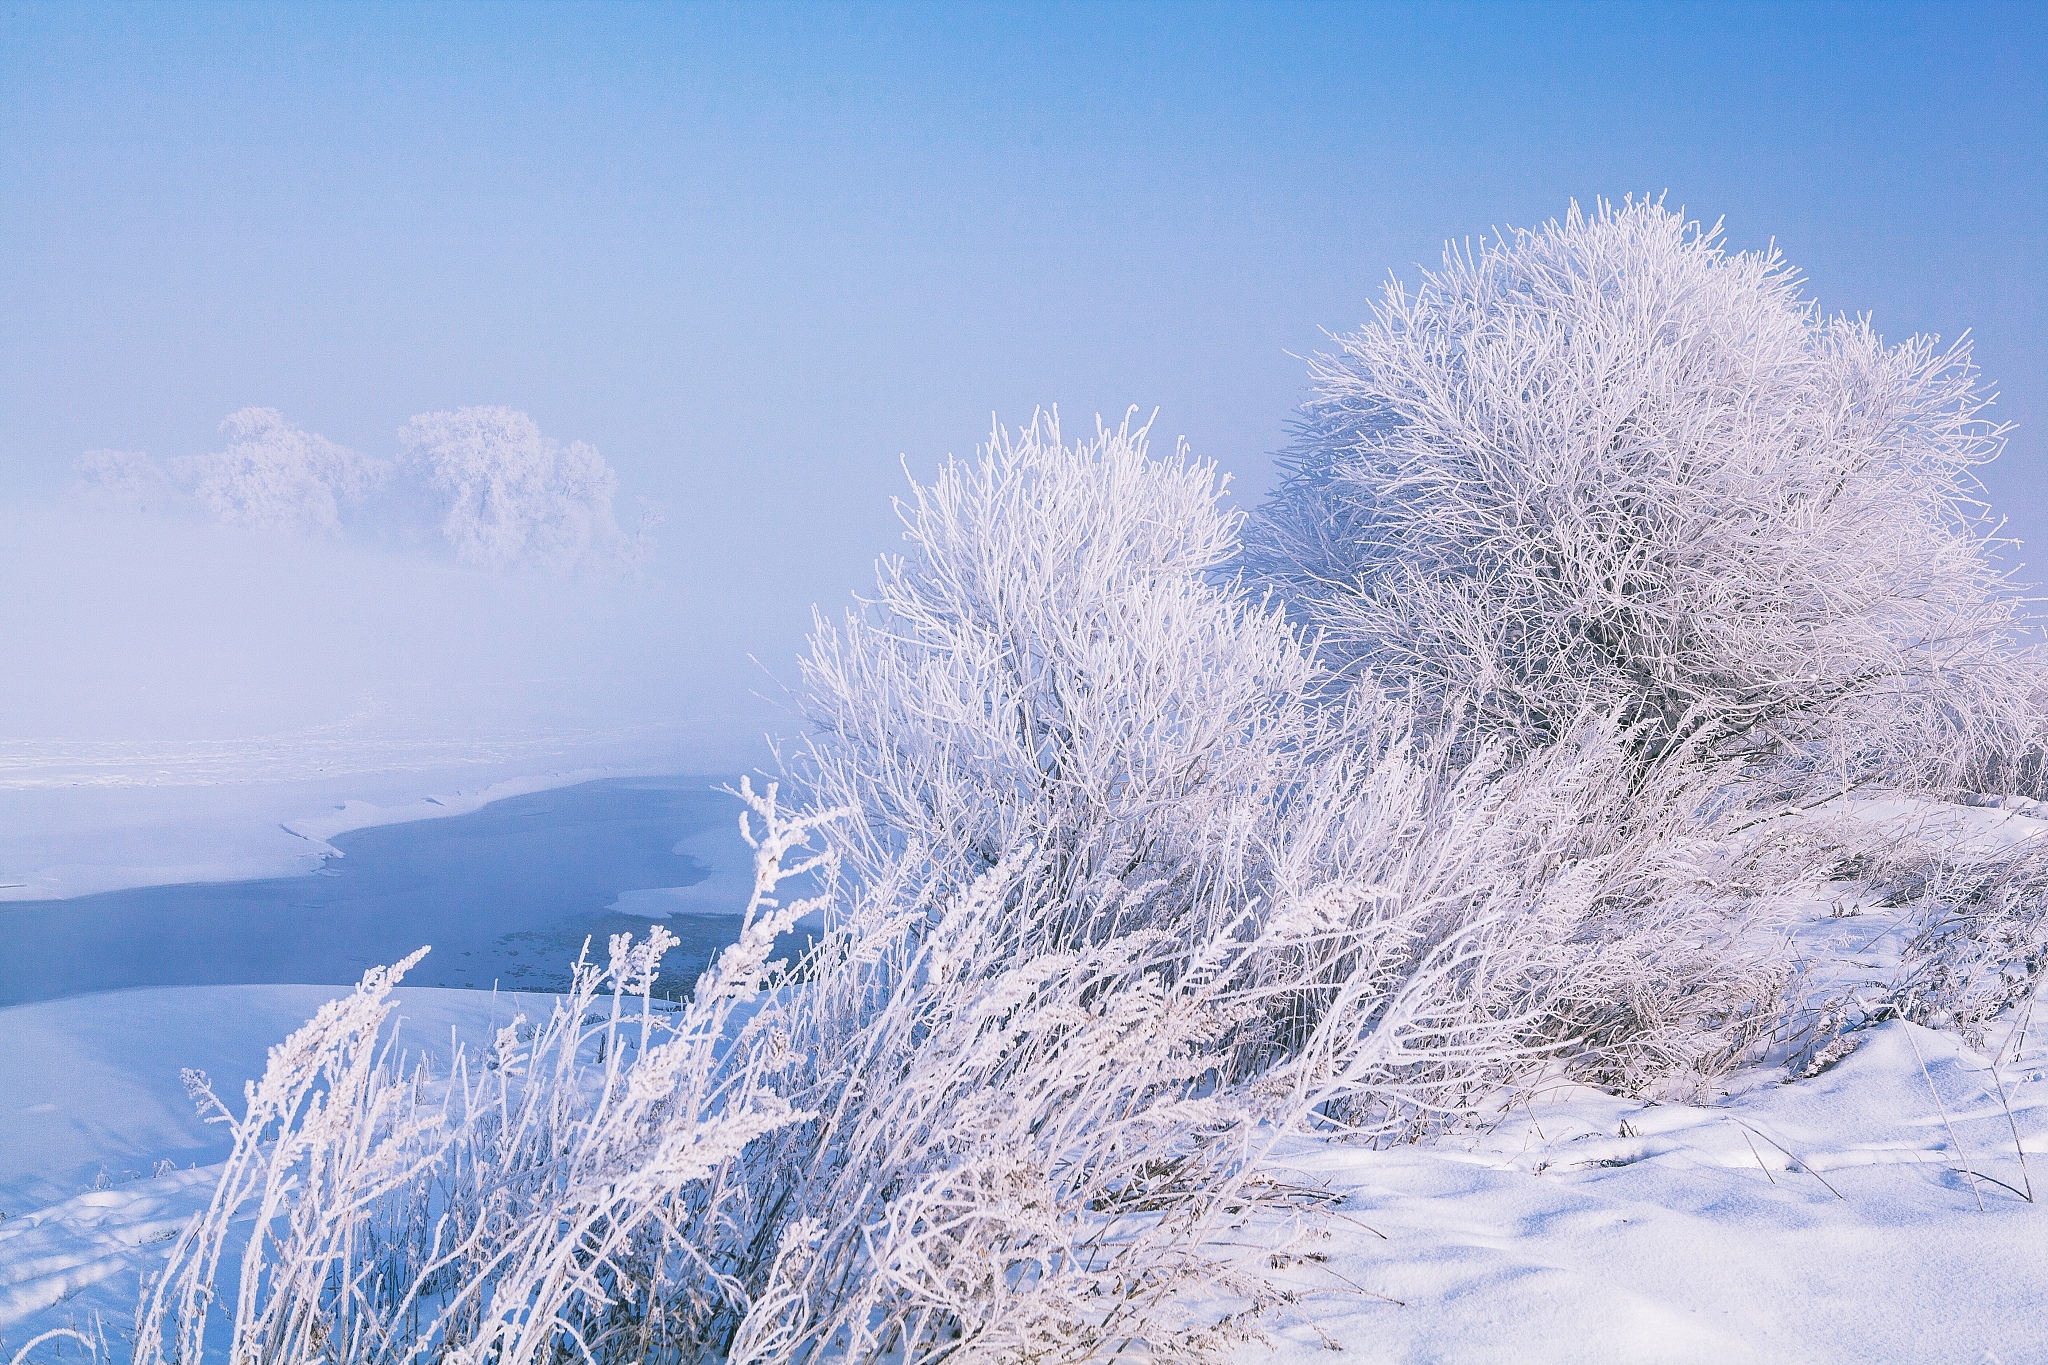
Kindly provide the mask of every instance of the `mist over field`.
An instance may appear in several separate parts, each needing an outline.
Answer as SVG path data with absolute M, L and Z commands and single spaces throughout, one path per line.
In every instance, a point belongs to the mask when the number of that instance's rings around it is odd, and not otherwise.
M 488 736 L 523 730 L 613 733 L 691 714 L 691 698 L 720 697 L 728 726 L 745 723 L 736 696 L 746 646 L 707 595 L 659 574 L 658 510 L 642 503 L 626 529 L 613 516 L 614 473 L 590 447 L 547 441 L 522 414 L 499 410 L 418 418 L 400 461 L 347 452 L 260 409 L 223 422 L 226 449 L 165 464 L 139 453 L 96 452 L 80 457 L 77 482 L 41 507 L 15 507 L 0 534 L 9 592 L 0 611 L 21 660 L 0 685 L 13 740 L 159 741 L 358 734 L 365 738 Z

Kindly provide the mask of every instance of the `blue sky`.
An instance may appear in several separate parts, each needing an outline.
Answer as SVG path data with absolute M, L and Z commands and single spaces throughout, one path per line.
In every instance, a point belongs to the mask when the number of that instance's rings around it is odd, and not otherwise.
M 388 454 L 410 414 L 484 402 L 525 408 L 556 438 L 589 440 L 669 516 L 656 575 L 718 647 L 785 661 L 814 601 L 840 602 L 889 542 L 900 455 L 918 472 L 1038 404 L 1058 404 L 1071 426 L 1137 404 L 1258 491 L 1303 383 L 1298 354 L 1359 321 L 1383 278 L 1435 259 L 1444 240 L 1561 214 L 1570 200 L 1660 191 L 1749 247 L 1777 240 L 1827 308 L 1869 312 L 1886 335 L 1969 330 L 2017 434 L 1987 483 L 2020 536 L 2048 537 L 2048 343 L 2042 340 L 2048 206 L 2048 20 L 2023 5 L 933 6 L 5 6 L 0 17 L 0 500 L 27 504 L 61 492 L 81 451 L 105 446 L 171 456 L 217 449 L 220 417 L 259 404 L 367 453 Z

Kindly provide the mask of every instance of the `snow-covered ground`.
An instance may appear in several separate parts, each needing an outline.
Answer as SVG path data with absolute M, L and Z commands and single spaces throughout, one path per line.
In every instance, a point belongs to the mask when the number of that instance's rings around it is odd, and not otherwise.
M 2020 1197 L 2029 1186 L 2048 1200 L 2048 1050 L 2035 1043 L 2000 1068 L 1946 1035 L 1895 1022 L 1871 1031 L 1855 1054 L 1819 1077 L 1787 1083 L 1781 1071 L 1748 1075 L 1741 1091 L 1713 1105 L 1645 1104 L 1586 1091 L 1560 1091 L 1519 1107 L 1489 1133 L 1384 1151 L 1299 1140 L 1275 1154 L 1274 1177 L 1343 1197 L 1305 1237 L 1247 1230 L 1262 1268 L 1286 1261 L 1277 1278 L 1303 1297 L 1264 1324 L 1281 1359 L 1324 1360 L 1327 1346 L 1372 1361 L 1765 1361 L 2048 1362 L 2048 1209 Z M 131 991 L 0 1011 L 0 1094 L 8 1137 L 0 1151 L 0 1337 L 10 1343 L 100 1315 L 111 1336 L 129 1321 L 139 1277 L 158 1261 L 175 1229 L 204 1203 L 223 1142 L 197 1115 L 178 1078 L 182 1065 L 204 1068 L 224 1095 L 261 1069 L 264 1050 L 336 992 L 307 986 Z M 474 1043 L 509 1013 L 509 998 L 463 991 L 403 990 L 406 1037 L 431 1047 L 456 1031 Z
M 1818 1074 L 1796 1080 L 1784 1064 L 1786 1045 L 1733 1076 L 1710 1103 L 1649 1103 L 1563 1085 L 1514 1106 L 1490 1130 L 1382 1151 L 1298 1140 L 1275 1156 L 1277 1179 L 1341 1197 L 1321 1231 L 1294 1244 L 1268 1235 L 1260 1252 L 1302 1298 L 1267 1329 L 1284 1359 L 1315 1360 L 1339 1346 L 1353 1358 L 1393 1361 L 2048 1362 L 2048 1029 L 2028 1011 L 2001 1020 L 1974 1050 L 1953 1035 L 1895 1021 L 1850 1035 L 1854 1051 Z M 1835 999 L 1893 981 L 1915 913 L 1816 870 L 1754 932 L 1782 941 L 1795 967 L 1793 1018 Z M 2048 823 L 2022 811 L 1860 799 L 1792 817 L 1809 825 L 1849 818 L 1894 840 L 1989 853 L 2048 834 Z
M 570 732 L 433 744 L 405 734 L 395 738 L 381 725 L 344 723 L 260 739 L 218 743 L 0 742 L 0 902 L 73 897 L 133 887 L 288 876 L 312 871 L 336 852 L 329 841 L 343 833 L 379 825 L 465 814 L 495 800 L 607 777 L 737 770 L 744 765 L 707 725 L 652 726 L 606 733 Z
M 1299 1142 L 1278 1157 L 1279 1176 L 1343 1196 L 1324 1232 L 1284 1249 L 1284 1281 L 1304 1297 L 1269 1327 L 1283 1359 L 1324 1359 L 1330 1346 L 1354 1359 L 1395 1361 L 2048 1362 L 2048 1207 L 2021 1197 L 2028 1188 L 2048 1202 L 2048 1051 L 2037 1045 L 1993 1073 L 1989 1058 L 1942 1034 L 1895 1022 L 1871 1030 L 1859 1050 L 1825 1074 L 1787 1084 L 1782 1073 L 1748 1076 L 1743 1090 L 1713 1105 L 1649 1105 L 1584 1091 L 1536 1100 L 1485 1135 L 1378 1152 Z

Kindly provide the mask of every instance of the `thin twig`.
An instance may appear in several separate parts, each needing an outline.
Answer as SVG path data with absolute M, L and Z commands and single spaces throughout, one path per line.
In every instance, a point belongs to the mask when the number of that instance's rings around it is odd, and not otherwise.
M 2030 1204 L 2035 1202 L 2023 1144 L 2004 1089 L 2002 1078 L 1998 1073 L 1994 1059 L 1989 1069 L 1994 1081 L 1995 1088 L 2014 1140 L 2025 1187 L 2024 1197 Z
M 1747 1131 L 1742 1129 L 1746 1142 L 1752 1152 L 1753 1157 L 1766 1175 L 1768 1180 L 1775 1186 L 1775 1178 L 1766 1164 L 1761 1161 L 1761 1157 Z
M 1788 1157 L 1801 1169 L 1810 1174 L 1839 1199 L 1846 1201 L 1845 1197 L 1813 1167 L 1811 1163 L 1800 1157 L 1761 1130 L 1752 1128 L 1740 1119 L 1731 1119 L 1741 1127 L 1762 1137 Z
M 1386 1234 L 1349 1215 L 1332 1211 L 1327 1215 L 1354 1224 L 1354 1225 L 1379 1237 L 1383 1240 L 1390 1240 Z
M 1980 1212 L 1985 1211 L 1977 1179 L 1946 1112 L 1946 1108 L 1934 1085 L 1913 1031 L 1914 1026 L 1906 1022 L 1906 1032 L 1927 1085 L 1936 1102 L 1953 1148 L 1963 1162 L 1963 1168 L 1969 1179 Z
M 1995 1177 L 1985 1173 L 1977 1173 L 1975 1178 L 1997 1185 L 2024 1199 L 2028 1198 L 2022 1191 Z M 1946 1168 L 1956 1173 L 1967 1173 L 1957 1168 Z M 2027 1202 L 2033 1202 L 2029 1198 Z

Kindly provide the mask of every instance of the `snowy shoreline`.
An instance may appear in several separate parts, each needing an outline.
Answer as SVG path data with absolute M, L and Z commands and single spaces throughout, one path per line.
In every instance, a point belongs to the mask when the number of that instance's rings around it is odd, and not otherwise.
M 708 741 L 692 727 L 674 733 L 565 736 L 515 743 L 446 741 L 429 754 L 404 756 L 355 740 L 334 746 L 313 734 L 222 744 L 132 745 L 0 744 L 0 904 L 71 898 L 111 891 L 202 882 L 232 882 L 310 874 L 339 853 L 331 840 L 362 829 L 467 814 L 499 800 L 593 781 L 741 770 L 745 766 L 729 741 Z

